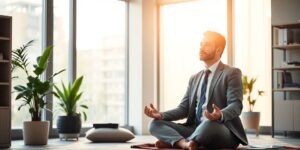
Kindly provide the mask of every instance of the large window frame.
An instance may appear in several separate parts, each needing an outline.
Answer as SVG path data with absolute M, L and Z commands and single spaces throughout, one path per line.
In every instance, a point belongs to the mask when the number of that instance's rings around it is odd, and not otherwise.
M 69 11 L 70 16 L 69 17 L 69 41 L 68 54 L 69 60 L 68 67 L 70 71 L 68 73 L 68 77 L 70 81 L 74 81 L 76 78 L 76 38 L 77 34 L 76 29 L 77 22 L 76 24 L 77 15 L 76 17 L 77 7 L 76 9 L 77 0 L 69 0 L 69 7 L 70 7 Z M 53 10 L 54 12 L 53 1 L 55 0 L 42 0 L 42 50 L 49 46 L 53 44 L 54 21 L 54 17 Z M 129 0 L 120 0 L 126 3 L 125 22 L 126 25 L 125 30 L 125 37 L 126 41 L 125 46 L 125 78 L 125 103 L 124 107 L 126 113 L 124 115 L 124 122 L 125 122 L 124 126 L 128 128 L 129 122 L 129 115 L 128 111 L 129 107 L 128 94 L 128 85 L 129 79 L 128 74 L 129 62 L 128 56 L 129 42 L 128 38 L 129 20 Z M 51 112 L 44 110 L 43 113 L 42 120 L 50 120 L 50 128 L 49 137 L 51 138 L 58 137 L 58 134 L 56 128 L 53 128 L 53 115 Z M 50 77 L 53 73 L 53 52 L 49 59 L 48 67 L 45 74 L 45 78 Z M 22 129 L 12 129 L 12 140 L 18 139 L 22 139 Z M 53 100 L 53 95 L 47 95 L 46 98 L 47 104 L 46 108 L 52 110 L 53 108 L 52 104 Z M 86 127 L 82 127 L 80 135 L 82 136 L 90 128 Z

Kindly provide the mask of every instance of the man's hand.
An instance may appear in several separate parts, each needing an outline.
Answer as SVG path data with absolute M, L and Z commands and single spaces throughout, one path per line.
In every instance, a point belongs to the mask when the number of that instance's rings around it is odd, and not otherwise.
M 208 119 L 213 121 L 220 120 L 221 120 L 222 114 L 223 113 L 219 110 L 221 109 L 219 108 L 214 104 L 212 104 L 213 108 L 214 109 L 212 113 L 209 113 L 206 109 L 204 113 L 204 114 Z
M 160 112 L 155 108 L 154 107 L 151 103 L 150 106 L 145 106 L 144 110 L 144 114 L 148 116 L 149 117 L 156 119 L 162 119 L 162 116 Z

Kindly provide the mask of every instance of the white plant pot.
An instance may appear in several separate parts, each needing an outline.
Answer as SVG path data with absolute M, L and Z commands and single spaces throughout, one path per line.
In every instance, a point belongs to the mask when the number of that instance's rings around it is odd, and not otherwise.
M 24 144 L 27 145 L 47 145 L 49 133 L 49 121 L 24 121 L 23 124 L 23 134 Z
M 260 112 L 242 112 L 241 117 L 242 123 L 245 129 L 255 129 L 256 131 L 256 136 L 260 135 L 259 134 L 259 128 L 260 116 Z

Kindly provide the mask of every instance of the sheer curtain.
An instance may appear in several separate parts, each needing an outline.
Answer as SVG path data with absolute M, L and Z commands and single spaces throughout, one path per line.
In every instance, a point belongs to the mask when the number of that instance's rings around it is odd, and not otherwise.
M 234 14 L 233 12 L 234 24 L 234 65 L 242 70 L 242 73 L 251 77 L 257 77 L 257 80 L 255 84 L 255 91 L 258 89 L 265 91 L 265 95 L 259 98 L 255 104 L 254 111 L 258 111 L 261 112 L 261 121 L 260 125 L 265 126 L 271 126 L 271 59 L 271 0 L 234 0 Z M 244 107 L 243 111 L 248 111 L 248 105 L 244 99 Z
M 160 7 L 160 110 L 163 111 L 175 108 L 180 102 L 186 90 L 189 79 L 192 75 L 203 69 L 203 65 L 199 58 L 200 41 L 203 34 L 206 30 L 211 30 L 219 32 L 227 38 L 227 1 L 223 0 L 222 1 L 216 0 L 193 0 L 195 1 L 190 1 L 166 4 Z M 226 48 L 222 56 L 222 62 L 227 63 L 227 50 Z M 215 5 L 217 3 L 220 5 Z

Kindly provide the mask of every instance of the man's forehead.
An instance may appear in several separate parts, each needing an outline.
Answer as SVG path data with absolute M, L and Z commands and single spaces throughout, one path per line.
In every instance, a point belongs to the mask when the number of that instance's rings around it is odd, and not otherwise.
M 214 37 L 212 36 L 202 36 L 202 41 L 205 41 L 203 40 L 208 41 L 214 41 Z
M 214 39 L 212 37 L 204 36 L 201 41 L 201 43 L 214 43 Z

